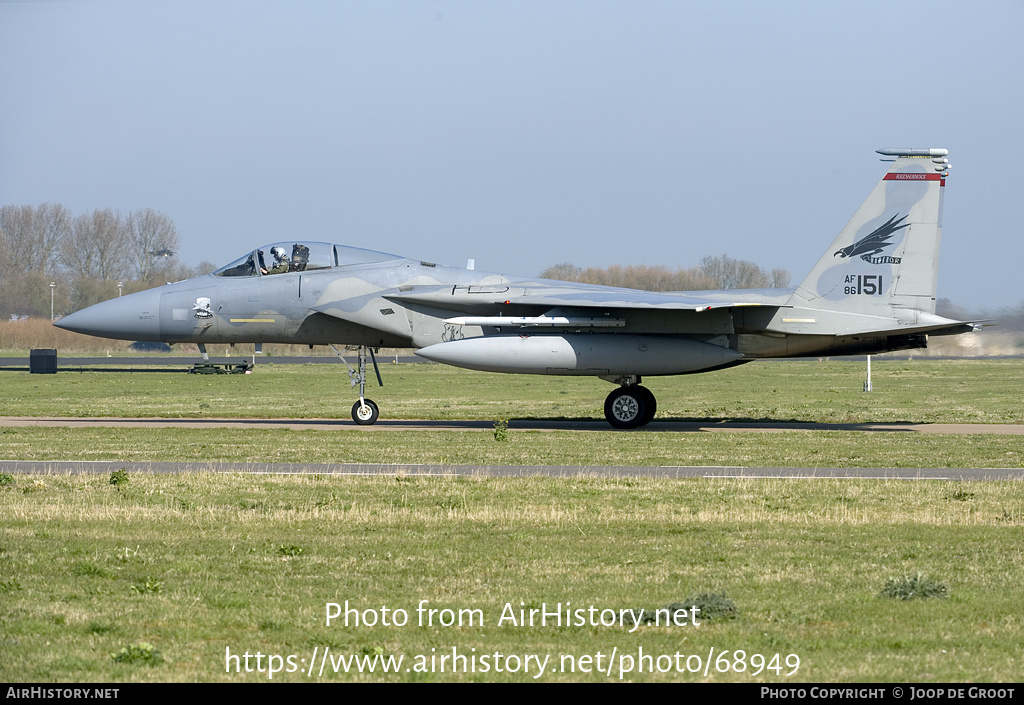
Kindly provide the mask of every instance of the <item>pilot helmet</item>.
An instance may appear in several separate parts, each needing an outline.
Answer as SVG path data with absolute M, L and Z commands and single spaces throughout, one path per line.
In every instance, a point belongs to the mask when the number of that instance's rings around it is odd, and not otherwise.
M 284 249 L 280 246 L 276 246 L 271 249 L 271 253 L 275 258 L 279 260 L 285 258 L 286 253 Z

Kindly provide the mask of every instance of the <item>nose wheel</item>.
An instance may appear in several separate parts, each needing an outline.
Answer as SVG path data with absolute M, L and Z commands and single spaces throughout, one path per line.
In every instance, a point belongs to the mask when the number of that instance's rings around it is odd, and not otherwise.
M 372 400 L 364 398 L 354 403 L 351 413 L 353 420 L 360 425 L 370 425 L 375 423 L 379 416 L 379 410 L 376 404 Z
M 646 425 L 654 418 L 657 408 L 656 399 L 650 390 L 637 384 L 619 387 L 610 393 L 606 399 L 604 408 L 607 421 L 615 428 L 628 429 L 636 428 Z
M 374 369 L 379 386 L 383 386 L 382 381 L 372 348 L 365 346 L 358 346 L 358 370 L 354 369 L 335 346 L 331 346 L 335 353 L 347 366 L 351 385 L 359 387 L 359 399 L 352 407 L 351 414 L 353 421 L 360 425 L 372 425 L 379 419 L 379 409 L 375 402 L 365 397 L 365 392 L 367 361 L 368 355 Z

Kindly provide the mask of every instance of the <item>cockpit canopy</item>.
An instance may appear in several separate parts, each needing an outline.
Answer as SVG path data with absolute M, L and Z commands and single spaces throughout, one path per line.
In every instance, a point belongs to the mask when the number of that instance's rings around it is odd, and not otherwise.
M 263 246 L 219 269 L 214 272 L 215 276 L 232 277 L 265 276 L 295 272 L 304 272 L 327 269 L 338 266 L 391 260 L 397 258 L 393 255 L 320 242 L 307 242 L 285 241 Z

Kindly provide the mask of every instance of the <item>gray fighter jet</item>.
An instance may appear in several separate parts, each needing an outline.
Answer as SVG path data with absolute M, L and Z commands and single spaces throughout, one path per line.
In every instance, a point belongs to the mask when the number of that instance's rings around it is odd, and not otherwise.
M 595 376 L 617 385 L 604 402 L 606 418 L 614 428 L 635 428 L 649 423 L 656 413 L 655 396 L 641 384 L 642 378 L 717 370 L 763 358 L 878 353 L 926 346 L 929 335 L 952 335 L 976 330 L 978 325 L 935 315 L 942 196 L 949 167 L 945 149 L 879 149 L 892 166 L 804 280 L 795 289 L 656 292 L 493 274 L 324 242 L 288 241 L 259 247 L 213 273 L 94 305 L 57 321 L 59 327 L 87 334 L 124 340 L 198 343 L 203 354 L 212 343 L 289 343 L 358 347 L 358 370 L 349 368 L 360 395 L 351 412 L 356 424 L 372 424 L 378 419 L 378 405 L 365 397 L 367 361 L 379 347 L 412 348 L 425 359 L 476 370 L 546 375 Z

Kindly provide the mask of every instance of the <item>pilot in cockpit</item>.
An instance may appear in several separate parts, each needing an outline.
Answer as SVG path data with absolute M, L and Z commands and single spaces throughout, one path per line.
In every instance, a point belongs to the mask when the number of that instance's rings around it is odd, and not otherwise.
M 274 265 L 268 270 L 268 274 L 275 274 L 288 272 L 290 268 L 290 262 L 284 249 L 280 246 L 276 246 L 270 249 L 274 259 Z

